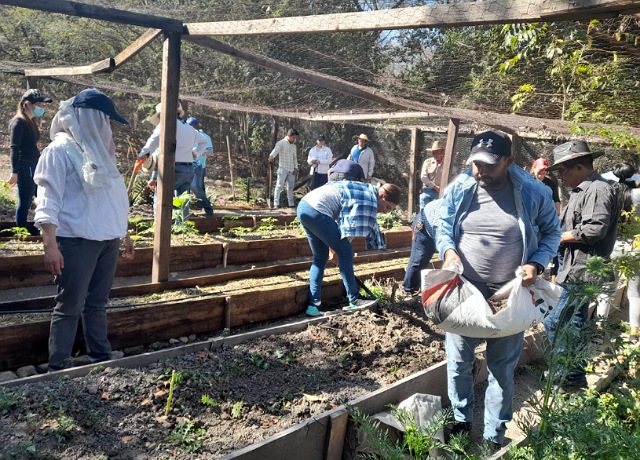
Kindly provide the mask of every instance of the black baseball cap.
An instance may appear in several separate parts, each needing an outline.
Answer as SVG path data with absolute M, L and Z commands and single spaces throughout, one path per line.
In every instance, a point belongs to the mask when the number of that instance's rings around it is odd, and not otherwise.
M 75 97 L 72 103 L 73 107 L 88 108 L 99 110 L 103 112 L 112 119 L 124 124 L 128 124 L 127 120 L 117 113 L 113 101 L 106 95 L 95 88 L 90 88 L 82 91 L 77 95 Z
M 43 96 L 39 89 L 29 89 L 23 94 L 21 98 L 21 102 L 26 101 L 33 103 L 43 102 L 48 103 L 54 102 L 51 100 L 53 99 Z
M 496 164 L 501 157 L 507 157 L 511 156 L 512 143 L 510 138 L 504 133 L 496 131 L 487 131 L 477 135 L 472 142 L 471 154 L 467 160 L 467 164 L 477 161 L 489 164 Z

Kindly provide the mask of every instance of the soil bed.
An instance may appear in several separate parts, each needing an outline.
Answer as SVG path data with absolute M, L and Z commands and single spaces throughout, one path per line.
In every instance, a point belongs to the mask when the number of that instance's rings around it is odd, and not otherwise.
M 255 340 L 215 352 L 198 352 L 139 369 L 105 369 L 82 378 L 36 383 L 0 391 L 1 401 L 13 401 L 3 413 L 0 441 L 4 447 L 4 458 L 111 458 L 126 459 L 169 458 L 215 458 L 268 437 L 308 418 L 412 374 L 444 359 L 442 334 L 425 319 L 420 304 L 397 304 L 376 314 L 366 311 L 331 317 L 327 322 L 311 326 L 305 331 Z M 168 417 L 165 415 L 172 371 L 177 375 Z

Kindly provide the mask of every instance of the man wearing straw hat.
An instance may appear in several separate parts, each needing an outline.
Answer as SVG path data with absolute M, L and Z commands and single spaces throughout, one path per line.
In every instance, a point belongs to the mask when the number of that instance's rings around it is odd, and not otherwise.
M 555 282 L 570 284 L 576 282 L 591 281 L 601 284 L 615 280 L 613 272 L 601 276 L 586 272 L 586 266 L 589 259 L 595 255 L 608 259 L 613 250 L 617 234 L 617 223 L 620 213 L 615 191 L 611 186 L 593 167 L 593 160 L 604 152 L 591 152 L 586 142 L 575 140 L 557 146 L 553 151 L 554 163 L 547 171 L 556 171 L 564 185 L 571 188 L 571 195 L 567 204 L 560 217 L 563 230 L 559 252 L 562 257 L 562 264 Z M 565 290 L 556 307 L 544 321 L 548 339 L 551 343 L 560 325 L 569 323 L 581 330 L 587 321 L 588 309 L 588 302 L 571 300 L 569 292 Z M 575 364 L 556 379 L 561 391 L 571 391 L 587 386 L 585 362 Z M 557 353 L 564 353 L 565 347 L 561 344 L 557 349 Z M 580 332 L 582 341 L 586 342 L 587 338 Z
M 430 201 L 438 199 L 440 191 L 440 185 L 442 174 L 442 163 L 445 151 L 445 146 L 441 141 L 437 140 L 433 142 L 431 148 L 425 150 L 431 153 L 432 157 L 426 159 L 423 163 L 420 176 L 423 183 L 422 192 L 420 196 L 420 208 L 422 208 Z
M 365 181 L 370 183 L 373 176 L 375 164 L 375 158 L 372 149 L 367 145 L 369 140 L 368 136 L 365 134 L 360 134 L 357 139 L 357 144 L 352 149 L 347 159 L 358 163 L 362 168 L 365 174 Z

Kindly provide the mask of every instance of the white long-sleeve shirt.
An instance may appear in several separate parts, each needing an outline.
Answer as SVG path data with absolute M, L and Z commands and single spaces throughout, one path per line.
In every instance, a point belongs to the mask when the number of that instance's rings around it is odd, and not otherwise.
M 177 125 L 176 132 L 176 142 L 175 163 L 192 163 L 194 160 L 194 156 L 202 155 L 205 151 L 208 145 L 207 139 L 199 132 L 191 126 L 181 122 L 180 120 L 176 120 Z M 160 139 L 161 125 L 158 124 L 142 149 L 140 154 L 150 154 L 156 150 L 159 146 Z
M 80 178 L 64 149 L 54 140 L 48 147 L 44 149 L 35 170 L 34 180 L 37 185 L 37 206 L 34 219 L 36 227 L 41 228 L 42 223 L 56 225 L 56 236 L 81 238 L 97 241 L 105 241 L 126 236 L 128 223 L 129 201 L 123 177 L 112 177 L 110 187 L 88 191 L 84 189 Z
M 307 161 L 309 165 L 312 165 L 313 160 L 319 161 L 319 165 L 316 166 L 316 172 L 320 174 L 327 174 L 333 157 L 331 149 L 325 145 L 320 150 L 316 145 L 310 149 Z

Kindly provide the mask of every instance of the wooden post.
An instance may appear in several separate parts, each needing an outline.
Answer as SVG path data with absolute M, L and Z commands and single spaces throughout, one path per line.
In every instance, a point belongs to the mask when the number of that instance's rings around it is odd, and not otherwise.
M 459 119 L 450 119 L 448 127 L 447 136 L 442 174 L 440 186 L 440 197 L 442 197 L 443 192 L 449 182 L 451 174 L 452 167 L 455 162 L 455 147 L 459 129 Z
M 226 141 L 228 154 L 228 158 L 230 174 L 230 178 L 232 189 L 232 194 L 234 202 L 235 202 L 236 198 L 235 191 L 235 186 L 233 170 L 233 166 L 231 157 L 231 153 L 230 140 L 228 135 L 226 135 Z
M 160 144 L 160 155 L 158 165 L 158 182 L 156 192 L 158 196 L 155 220 L 155 226 L 152 273 L 152 282 L 156 283 L 168 280 L 169 274 L 172 215 L 173 206 L 176 136 L 176 124 L 179 89 L 180 65 L 180 52 L 181 36 L 177 33 L 168 33 L 165 38 L 163 46 L 162 86 L 161 101 L 162 106 L 160 120 L 161 125 Z
M 409 174 L 408 195 L 407 218 L 411 221 L 411 216 L 415 213 L 414 209 L 415 205 L 415 192 L 416 182 L 415 178 L 416 172 L 416 159 L 418 147 L 418 128 L 411 128 L 411 141 L 409 163 Z

